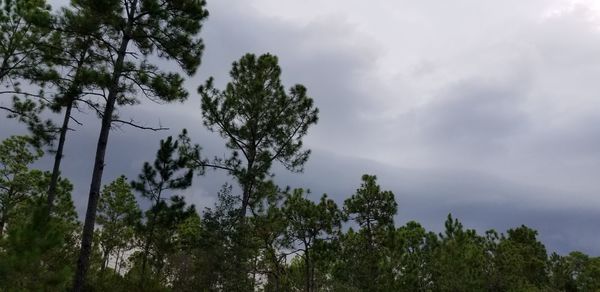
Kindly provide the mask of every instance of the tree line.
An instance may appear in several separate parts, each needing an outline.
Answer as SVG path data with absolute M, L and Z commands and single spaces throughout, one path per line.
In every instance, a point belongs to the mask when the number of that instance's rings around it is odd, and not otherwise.
M 212 77 L 198 87 L 203 126 L 222 137 L 228 152 L 207 154 L 183 129 L 180 135 L 161 140 L 154 161 L 142 164 L 139 176 L 131 180 L 123 176 L 103 185 L 102 178 L 111 129 L 117 124 L 158 132 L 163 127 L 148 127 L 120 116 L 119 110 L 148 100 L 163 104 L 185 101 L 189 96 L 182 83 L 197 71 L 205 45 L 199 33 L 208 16 L 205 0 L 76 0 L 56 11 L 43 0 L 5 0 L 0 3 L 0 77 L 2 106 L 8 117 L 26 124 L 29 132 L 6 138 L 0 143 L 0 290 L 5 291 L 470 291 L 594 291 L 600 289 L 600 259 L 577 252 L 564 256 L 547 252 L 534 230 L 523 225 L 500 234 L 491 229 L 482 235 L 467 228 L 449 214 L 443 233 L 435 234 L 414 221 L 398 227 L 393 220 L 398 208 L 393 192 L 381 190 L 374 175 L 364 175 L 356 192 L 343 202 L 336 202 L 324 194 L 317 199 L 308 190 L 277 186 L 273 181 L 272 165 L 279 164 L 291 172 L 301 172 L 311 153 L 301 141 L 318 119 L 319 112 L 303 84 L 284 88 L 277 56 L 246 54 L 232 65 L 229 82 L 222 89 L 216 88 Z M 64 149 L 72 123 L 81 124 L 74 113 L 85 109 L 95 113 L 101 121 L 84 220 L 80 222 L 72 202 L 72 183 L 60 173 L 63 157 L 70 159 Z M 223 171 L 232 179 L 220 189 L 215 206 L 199 211 L 180 194 L 208 170 Z M 30 166 L 45 154 L 55 157 L 52 169 L 44 172 Z M 176 63 L 180 72 L 163 71 L 158 61 Z

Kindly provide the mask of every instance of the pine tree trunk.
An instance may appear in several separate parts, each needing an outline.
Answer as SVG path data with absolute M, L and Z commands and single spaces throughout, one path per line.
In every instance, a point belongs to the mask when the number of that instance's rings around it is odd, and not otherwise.
M 51 179 L 48 190 L 47 199 L 47 215 L 50 216 L 53 206 L 54 201 L 56 196 L 56 192 L 60 170 L 60 167 L 63 155 L 65 141 L 72 110 L 78 90 L 78 78 L 81 69 L 85 61 L 87 50 L 84 50 L 81 54 L 77 64 L 75 76 L 70 87 L 67 91 L 65 98 L 66 104 L 65 113 L 62 126 L 61 125 L 59 141 L 56 153 L 55 153 L 53 169 Z
M 4 215 L 0 215 L 0 239 L 2 239 L 4 230 L 4 227 L 6 223 L 6 220 Z
M 98 140 L 89 195 L 84 225 L 82 235 L 81 248 L 77 264 L 73 290 L 75 292 L 83 291 L 86 276 L 89 266 L 89 261 L 91 253 L 97 208 L 100 192 L 102 176 L 105 164 L 104 161 L 113 114 L 119 88 L 119 83 L 123 68 L 124 59 L 127 51 L 126 50 L 130 40 L 131 22 L 129 22 L 123 37 L 117 54 L 118 54 L 113 73 L 106 104 L 102 118 L 101 128 Z M 138 3 L 134 3 L 136 7 Z
M 255 179 L 254 172 L 254 154 L 251 154 L 251 156 L 247 157 L 248 161 L 246 173 L 245 177 L 241 178 L 243 191 L 242 204 L 240 212 L 240 216 L 241 220 L 244 220 L 252 191 Z M 251 152 L 252 153 L 256 152 L 253 149 Z
M 311 283 L 310 266 L 310 262 L 309 257 L 307 254 L 306 261 L 306 290 L 307 292 L 311 292 Z
M 108 140 L 112 115 L 116 98 L 109 97 L 102 121 L 102 125 L 98 141 L 92 178 L 90 189 L 86 214 L 82 236 L 81 248 L 79 258 L 77 264 L 77 271 L 75 277 L 74 291 L 78 292 L 82 291 L 85 278 L 89 265 L 89 258 L 91 253 L 97 207 L 99 199 L 102 175 L 105 166 L 104 161 Z
M 74 100 L 70 99 L 66 102 L 68 103 L 66 107 L 62 127 L 61 126 L 59 141 L 56 153 L 55 153 L 53 169 L 51 179 L 48 190 L 47 199 L 47 211 L 48 216 L 51 214 L 55 198 L 58 181 L 60 170 L 61 161 L 63 156 L 64 146 L 72 109 Z
M 248 187 L 244 186 L 242 201 L 242 205 L 240 210 L 240 214 L 239 215 L 241 220 L 243 220 L 245 218 L 248 205 L 249 204 L 250 192 Z
M 149 226 L 148 233 L 144 244 L 142 260 L 142 265 L 141 269 L 139 286 L 143 291 L 145 280 L 147 263 L 148 259 L 150 246 L 153 240 L 154 229 L 156 220 L 158 216 L 158 205 L 160 202 L 160 198 L 161 194 L 159 193 L 157 198 L 157 202 L 154 207 L 154 211 L 152 213 L 153 217 L 148 222 Z

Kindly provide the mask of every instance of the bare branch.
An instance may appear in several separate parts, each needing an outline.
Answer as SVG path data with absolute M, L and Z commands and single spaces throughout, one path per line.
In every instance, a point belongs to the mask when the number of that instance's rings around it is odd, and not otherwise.
M 118 119 L 112 119 L 112 122 L 115 123 L 120 123 L 124 124 L 140 129 L 144 130 L 159 131 L 169 130 L 169 128 L 163 127 L 156 127 L 158 128 L 153 127 L 141 126 L 143 125 L 136 124 L 134 120 L 126 121 Z

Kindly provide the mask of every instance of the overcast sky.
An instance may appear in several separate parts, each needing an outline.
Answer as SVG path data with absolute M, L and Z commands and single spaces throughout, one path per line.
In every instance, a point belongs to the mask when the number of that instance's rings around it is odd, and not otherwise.
M 276 180 L 279 184 L 310 188 L 315 199 L 326 192 L 340 203 L 359 186 L 361 173 L 376 174 L 383 188 L 393 190 L 399 204 L 398 225 L 415 219 L 434 231 L 442 231 L 444 218 L 450 212 L 468 227 L 482 231 L 492 228 L 501 231 L 524 224 L 536 229 L 549 250 L 564 253 L 575 249 L 600 256 L 600 61 L 600 1 L 521 0 L 498 1 L 460 0 L 449 1 L 261 0 L 208 0 L 210 16 L 202 32 L 207 47 L 199 72 L 185 83 L 191 94 L 188 101 L 181 105 L 159 105 L 148 103 L 121 111 L 123 118 L 132 118 L 145 124 L 171 127 L 171 132 L 145 132 L 125 127 L 113 131 L 110 139 L 104 183 L 123 173 L 134 179 L 145 160 L 152 160 L 160 139 L 186 127 L 208 156 L 225 154 L 222 138 L 203 129 L 197 87 L 212 75 L 220 87 L 227 82 L 231 63 L 247 52 L 259 54 L 268 52 L 279 56 L 285 85 L 304 84 L 320 110 L 320 123 L 310 129 L 304 144 L 314 152 L 302 175 L 277 171 Z M 63 172 L 76 183 L 74 199 L 80 213 L 85 209 L 99 122 L 92 114 L 77 113 L 87 123 L 68 136 Z M 193 188 L 185 192 L 188 200 L 201 207 L 213 205 L 216 191 L 228 178 L 223 174 L 212 173 L 196 179 Z M 2 138 L 19 131 L 19 127 L 3 119 L 0 131 Z M 50 159 L 46 159 L 38 166 L 49 168 Z

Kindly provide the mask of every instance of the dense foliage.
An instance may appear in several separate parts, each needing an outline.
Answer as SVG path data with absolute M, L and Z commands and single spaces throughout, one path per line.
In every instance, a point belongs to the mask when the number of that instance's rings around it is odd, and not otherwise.
M 393 192 L 381 190 L 375 176 L 365 175 L 359 188 L 340 207 L 325 194 L 320 199 L 301 189 L 280 189 L 269 181 L 263 182 L 255 195 L 260 198 L 244 221 L 239 221 L 240 195 L 234 195 L 232 186 L 223 186 L 215 206 L 199 212 L 175 191 L 189 187 L 189 171 L 178 169 L 184 162 L 175 155 L 179 144 L 169 137 L 161 142 L 156 161 L 145 164 L 138 180 L 129 183 L 123 175 L 103 188 L 99 209 L 88 289 L 92 291 L 213 291 L 249 291 L 255 289 L 268 291 L 595 291 L 600 288 L 600 260 L 577 252 L 562 256 L 555 253 L 549 255 L 533 229 L 521 225 L 500 234 L 492 230 L 479 234 L 449 215 L 443 233 L 435 234 L 414 221 L 395 227 L 396 201 Z M 81 226 L 76 217 L 70 195 L 72 188 L 67 180 L 61 178 L 52 224 L 41 223 L 39 217 L 50 175 L 28 167 L 38 156 L 38 152 L 27 149 L 25 137 L 9 137 L 0 146 L 1 171 L 8 178 L 0 181 L 2 216 L 4 224 L 0 245 L 0 289 L 6 291 L 67 290 L 73 277 L 77 243 Z M 41 238 L 37 229 L 42 226 L 47 230 Z M 145 210 L 139 204 L 150 199 Z
M 413 220 L 397 226 L 398 205 L 394 192 L 382 189 L 374 175 L 364 174 L 356 191 L 337 202 L 326 194 L 317 196 L 306 190 L 277 186 L 272 179 L 275 163 L 292 172 L 301 172 L 310 155 L 302 140 L 317 121 L 319 112 L 304 85 L 297 84 L 286 90 L 280 78 L 281 74 L 277 56 L 247 54 L 232 64 L 231 81 L 222 89 L 215 88 L 212 77 L 198 88 L 203 126 L 223 137 L 228 154 L 205 155 L 184 129 L 180 135 L 161 140 L 153 162 L 143 163 L 139 177 L 129 181 L 124 175 L 101 187 L 110 127 L 116 122 L 147 130 L 161 130 L 118 118 L 118 107 L 140 103 L 144 98 L 165 103 L 184 100 L 189 96 L 178 73 L 165 72 L 155 61 L 175 62 L 187 76 L 197 71 L 204 46 L 199 33 L 207 14 L 204 0 L 101 0 L 73 0 L 68 8 L 53 10 L 42 0 L 0 0 L 0 98 L 10 101 L 12 107 L 2 107 L 10 116 L 26 123 L 30 133 L 3 138 L 0 144 L 0 291 L 384 291 L 600 291 L 600 259 L 576 251 L 567 255 L 549 254 L 535 230 L 523 225 L 501 233 L 491 230 L 481 234 L 448 215 L 443 233 L 435 234 Z M 72 199 L 73 184 L 60 174 L 64 151 L 73 109 L 95 112 L 101 120 L 96 157 L 82 158 L 95 162 L 84 222 L 79 221 Z M 198 210 L 185 199 L 196 175 L 203 175 L 207 169 L 226 172 L 232 181 L 220 189 L 214 207 Z M 31 167 L 45 152 L 56 134 L 58 147 L 47 152 L 55 157 L 51 172 Z M 54 116 L 45 109 L 61 114 L 60 128 L 44 118 Z

